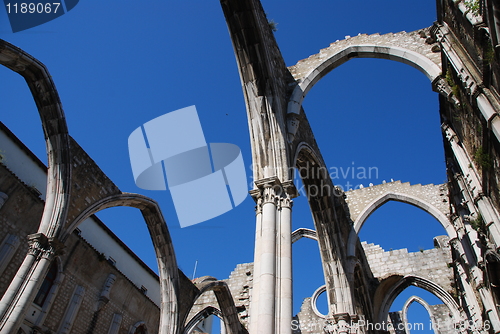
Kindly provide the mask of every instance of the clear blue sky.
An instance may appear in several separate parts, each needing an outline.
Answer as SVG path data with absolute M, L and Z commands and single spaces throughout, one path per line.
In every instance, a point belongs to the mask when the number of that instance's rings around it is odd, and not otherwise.
M 128 157 L 127 138 L 134 129 L 153 118 L 190 105 L 196 105 L 207 141 L 232 143 L 241 147 L 250 180 L 251 155 L 244 101 L 232 47 L 223 15 L 218 1 L 120 1 L 104 3 L 92 0 L 82 0 L 72 11 L 55 20 L 23 32 L 12 34 L 4 10 L 0 8 L 0 37 L 32 54 L 47 66 L 58 89 L 65 111 L 70 133 L 123 191 L 140 193 L 152 197 L 160 203 L 173 239 L 180 268 L 191 278 L 196 260 L 198 264 L 196 276 L 209 275 L 225 279 L 238 263 L 253 261 L 254 220 L 253 202 L 250 197 L 240 206 L 228 213 L 196 226 L 181 229 L 168 192 L 143 191 L 135 186 Z M 376 184 L 392 179 L 415 184 L 442 183 L 446 179 L 438 113 L 438 98 L 426 76 L 409 66 L 385 60 L 355 59 L 334 70 L 313 88 L 305 100 L 304 107 L 328 167 L 376 167 L 379 174 L 367 180 L 337 179 L 336 184 Z M 278 23 L 276 36 L 287 65 L 292 65 L 347 35 L 411 31 L 430 26 L 436 18 L 434 1 L 386 1 L 264 0 L 263 5 L 269 18 Z M 432 237 L 445 233 L 436 221 L 420 210 L 398 203 L 385 205 L 371 217 L 361 231 L 361 239 L 381 244 L 385 249 L 406 247 L 411 251 L 432 247 Z M 46 161 L 43 137 L 35 106 L 21 77 L 1 67 L 0 78 L 1 120 L 42 159 Z M 132 209 L 108 209 L 99 215 L 119 237 L 153 268 L 157 266 L 148 233 L 139 212 Z M 308 239 L 294 244 L 295 312 L 299 309 L 301 299 L 310 295 L 323 282 L 317 246 Z M 295 200 L 293 227 L 313 227 L 305 197 Z

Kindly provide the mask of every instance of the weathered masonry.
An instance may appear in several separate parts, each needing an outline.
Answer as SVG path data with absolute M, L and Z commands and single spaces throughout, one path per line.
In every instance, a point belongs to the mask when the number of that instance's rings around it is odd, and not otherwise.
M 258 0 L 221 0 L 239 69 L 250 128 L 255 186 L 250 192 L 256 203 L 256 228 L 254 263 L 239 265 L 227 281 L 204 276 L 191 282 L 178 269 L 170 236 L 157 204 L 147 197 L 121 192 L 69 135 L 57 91 L 46 68 L 33 57 L 4 41 L 0 41 L 0 63 L 24 77 L 36 101 L 47 143 L 49 160 L 47 168 L 36 164 L 46 179 L 45 202 L 23 178 L 22 171 L 0 160 L 0 333 L 195 333 L 203 331 L 207 317 L 216 316 L 223 320 L 225 333 L 289 334 L 294 333 L 404 333 L 409 304 L 419 303 L 428 311 L 432 322 L 450 324 L 435 328 L 436 333 L 500 333 L 500 141 L 500 3 L 493 0 L 437 0 L 438 19 L 433 25 L 414 32 L 402 32 L 384 35 L 361 35 L 336 42 L 292 66 L 286 67 L 263 8 Z M 439 94 L 439 109 L 448 175 L 447 183 L 439 185 L 413 185 L 396 181 L 344 193 L 332 183 L 302 105 L 308 93 L 317 82 L 337 67 L 355 57 L 383 58 L 404 63 L 421 71 Z M 156 250 L 160 274 L 158 278 L 130 253 L 129 258 L 150 278 L 148 288 L 100 255 L 99 246 L 86 239 L 85 224 L 98 211 L 113 206 L 132 206 L 142 211 Z M 384 250 L 378 246 L 360 242 L 358 232 L 369 215 L 387 201 L 400 201 L 420 208 L 436 218 L 448 235 L 435 237 L 435 249 L 412 253 L 405 250 Z M 299 314 L 292 314 L 292 244 L 303 237 L 316 240 L 320 251 L 325 282 L 303 305 Z M 294 168 L 308 171 L 302 179 L 316 228 L 292 230 L 293 200 L 297 195 L 292 173 Z M 423 288 L 439 298 L 443 304 L 430 305 L 420 297 L 410 297 L 400 312 L 389 313 L 390 305 L 404 289 L 412 285 Z M 2 143 L 9 142 L 29 156 L 29 151 L 2 125 Z M 328 295 L 328 313 L 322 315 L 315 305 L 321 292 Z M 93 257 L 85 256 L 95 275 L 89 275 L 79 270 L 78 263 L 91 249 Z M 93 222 L 104 233 L 109 233 L 102 222 Z M 159 300 L 143 293 L 158 290 Z M 124 301 L 120 291 L 128 291 L 131 300 Z

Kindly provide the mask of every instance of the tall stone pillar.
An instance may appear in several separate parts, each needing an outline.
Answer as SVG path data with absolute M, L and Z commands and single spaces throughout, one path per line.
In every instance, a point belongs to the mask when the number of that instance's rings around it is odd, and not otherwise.
M 291 334 L 292 329 L 291 326 L 293 308 L 292 291 L 293 293 L 292 278 L 292 242 L 291 238 L 292 232 L 292 207 L 293 203 L 292 198 L 296 196 L 296 190 L 291 182 L 283 184 L 284 193 L 280 196 L 278 204 L 279 216 L 278 214 L 277 237 L 277 277 L 278 291 L 276 296 L 277 314 L 276 333 Z
M 254 289 L 253 294 L 257 296 L 258 300 L 257 313 L 252 312 L 252 315 L 255 319 L 256 325 L 251 329 L 252 333 L 267 334 L 274 334 L 275 320 L 276 267 L 276 227 L 277 205 L 277 193 L 280 189 L 279 182 L 276 178 L 269 178 L 256 183 L 261 192 L 262 214 L 260 230 L 256 231 L 260 238 L 259 243 L 254 247 L 259 250 L 255 261 L 254 266 L 258 268 L 258 278 L 259 283 L 258 290 Z
M 257 188 L 251 193 L 257 203 L 257 220 L 254 267 L 254 284 L 252 292 L 250 332 L 262 334 L 291 333 L 292 307 L 292 282 L 291 237 L 291 210 L 293 193 L 289 190 L 294 188 L 292 184 L 282 185 L 276 177 L 271 177 L 256 182 Z
M 450 146 L 458 163 L 460 169 L 466 180 L 469 187 L 470 196 L 473 200 L 486 225 L 492 240 L 495 244 L 496 248 L 500 248 L 500 231 L 499 227 L 500 223 L 500 218 L 498 213 L 492 203 L 490 198 L 484 195 L 481 182 L 478 175 L 473 166 L 473 162 L 470 158 L 467 153 L 459 143 L 458 138 L 453 130 L 448 126 L 444 124 L 443 130 Z
M 40 233 L 29 236 L 29 243 L 30 247 L 27 255 L 16 276 L 10 285 L 0 302 L 0 333 L 5 334 L 16 333 L 26 315 L 26 313 L 33 301 L 42 283 L 57 252 L 61 249 L 61 245 L 55 240 L 48 240 L 46 236 Z
M 262 218 L 262 197 L 259 189 L 255 189 L 250 192 L 252 196 L 256 202 L 256 228 L 254 256 L 253 283 L 251 302 L 250 315 L 250 323 L 249 327 L 252 331 L 253 328 L 257 328 L 258 324 L 258 317 L 255 315 L 259 314 L 259 294 L 255 292 L 260 290 L 260 258 L 261 250 L 260 246 L 261 242 Z

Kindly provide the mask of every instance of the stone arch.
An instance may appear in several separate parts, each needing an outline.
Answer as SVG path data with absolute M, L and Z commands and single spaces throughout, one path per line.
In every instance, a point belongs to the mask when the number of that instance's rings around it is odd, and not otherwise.
M 292 243 L 293 243 L 301 239 L 302 238 L 307 238 L 318 241 L 318 237 L 317 236 L 316 231 L 310 229 L 304 228 L 300 228 L 292 232 Z
M 236 307 L 232 295 L 225 281 L 220 281 L 213 277 L 205 276 L 196 279 L 194 282 L 199 291 L 195 297 L 192 300 L 186 314 L 186 319 L 190 310 L 194 305 L 197 299 L 205 293 L 209 291 L 213 291 L 215 295 L 220 308 L 220 310 L 227 334 L 246 334 L 247 332 L 241 324 L 238 317 Z M 193 321 L 194 317 L 188 320 L 183 318 L 181 323 L 186 323 L 183 330 L 183 334 L 187 330 L 187 326 Z
M 405 324 L 405 328 L 408 334 L 410 333 L 410 329 L 409 328 L 406 324 L 408 324 L 408 310 L 411 304 L 415 302 L 419 303 L 421 305 L 426 309 L 433 324 L 432 328 L 433 328 L 435 333 L 437 333 L 436 326 L 434 326 L 433 312 L 428 303 L 423 299 L 417 296 L 413 295 L 407 300 L 403 306 L 402 311 L 402 320 L 404 324 Z
M 22 50 L 0 39 L 0 64 L 21 75 L 26 81 L 29 87 L 40 115 L 43 130 L 45 135 L 48 161 L 47 193 L 39 231 L 49 237 L 57 237 L 65 221 L 69 208 L 69 204 L 71 177 L 71 164 L 70 139 L 63 109 L 54 83 L 46 67 L 39 61 Z
M 315 163 L 319 163 L 321 160 L 319 157 L 322 155 L 317 154 L 315 150 L 308 143 L 304 142 L 300 142 L 297 146 L 295 150 L 294 156 L 292 161 L 292 165 L 296 168 L 299 161 L 299 157 L 304 155 L 305 154 L 309 155 L 311 160 L 315 162 Z
M 386 320 L 388 316 L 390 307 L 399 294 L 408 287 L 412 285 L 428 291 L 432 293 L 442 301 L 449 309 L 455 322 L 461 320 L 461 308 L 449 293 L 440 286 L 432 281 L 415 275 L 410 275 L 404 276 L 395 274 L 383 280 L 375 292 L 374 307 L 376 318 L 379 323 Z
M 369 318 L 373 319 L 373 304 L 372 297 L 367 287 L 370 285 L 366 276 L 362 272 L 362 265 L 359 259 L 350 258 L 348 265 L 349 270 L 348 274 L 351 285 L 353 298 L 353 302 L 357 301 L 359 304 L 358 306 L 362 309 L 362 313 L 369 317 Z
M 202 310 L 195 315 L 191 319 L 186 325 L 183 330 L 183 334 L 189 334 L 194 329 L 196 325 L 202 321 L 203 319 L 207 318 L 212 315 L 216 315 L 219 319 L 223 319 L 223 317 L 222 312 L 218 309 L 212 306 L 208 306 Z
M 319 297 L 322 293 L 326 292 L 326 285 L 322 285 L 317 289 L 315 291 L 311 297 L 310 301 L 312 310 L 319 318 L 326 319 L 328 315 L 325 315 L 320 312 L 317 307 L 317 301 Z M 328 308 L 329 306 L 330 302 L 329 304 L 328 302 Z
M 303 183 L 315 226 L 315 238 L 320 244 L 320 252 L 330 309 L 331 313 L 352 313 L 352 299 L 349 285 L 342 261 L 344 250 L 339 245 L 344 244 L 338 231 L 340 221 L 337 212 L 339 205 L 338 197 L 343 193 L 333 185 L 326 166 L 319 154 L 310 144 L 302 142 L 297 145 L 294 156 L 294 163 L 298 170 Z M 298 237 L 303 231 L 299 230 L 295 236 Z
M 456 232 L 447 215 L 447 206 L 441 204 L 446 203 L 441 200 L 443 192 L 441 186 L 429 185 L 424 186 L 418 185 L 411 186 L 409 183 L 402 183 L 398 181 L 347 192 L 347 199 L 351 212 L 351 217 L 354 221 L 353 228 L 350 233 L 347 246 L 347 250 L 348 256 L 356 256 L 356 246 L 358 239 L 358 233 L 368 217 L 376 210 L 383 205 L 390 201 L 396 201 L 412 205 L 427 212 L 437 220 L 443 227 L 451 239 L 456 237 Z M 355 207 L 362 196 L 371 201 L 367 205 L 363 203 L 361 207 Z
M 131 326 L 131 327 L 129 331 L 129 334 L 147 334 L 148 332 L 147 327 L 144 321 L 140 321 Z
M 288 114 L 299 114 L 305 97 L 310 90 L 318 81 L 332 70 L 353 58 L 382 58 L 397 61 L 411 66 L 417 69 L 427 76 L 432 83 L 441 76 L 440 55 L 432 57 L 432 46 L 425 43 L 425 39 L 415 32 L 411 33 L 402 32 L 398 34 L 390 34 L 381 36 L 377 34 L 369 36 L 365 35 L 358 36 L 334 43 L 329 47 L 324 49 L 319 53 L 301 61 L 294 66 L 290 67 L 290 71 L 298 83 L 294 89 L 289 100 L 287 110 Z
M 159 333 L 174 333 L 178 327 L 180 314 L 182 310 L 179 310 L 179 298 L 180 288 L 178 268 L 173 246 L 167 226 L 159 206 L 154 200 L 142 195 L 130 193 L 122 193 L 106 197 L 94 203 L 81 212 L 63 233 L 60 239 L 64 242 L 74 229 L 86 219 L 97 212 L 107 208 L 119 206 L 125 206 L 134 207 L 140 209 L 147 226 L 155 249 L 160 279 L 161 303 L 162 303 L 160 319 Z
M 454 232 L 454 230 L 449 222 L 448 218 L 436 208 L 429 203 L 412 195 L 395 192 L 387 192 L 370 203 L 354 222 L 354 228 L 357 234 L 368 217 L 376 210 L 384 204 L 392 200 L 412 205 L 421 209 L 428 213 L 438 220 L 445 230 L 450 234 Z

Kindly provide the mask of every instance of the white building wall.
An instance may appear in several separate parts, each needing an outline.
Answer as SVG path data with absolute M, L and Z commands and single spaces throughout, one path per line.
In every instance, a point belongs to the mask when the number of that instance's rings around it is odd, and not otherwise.
M 157 276 L 153 275 L 125 249 L 110 235 L 101 227 L 99 222 L 93 218 L 89 218 L 80 225 L 81 236 L 99 252 L 104 253 L 106 258 L 111 257 L 116 261 L 116 267 L 138 287 L 144 286 L 147 290 L 147 296 L 160 307 L 160 288 Z M 46 168 L 42 168 L 35 158 L 8 136 L 5 132 L 0 129 L 0 153 L 2 156 L 1 162 L 5 165 L 23 182 L 29 186 L 35 187 L 41 194 L 41 198 L 45 200 L 46 192 Z
M 2 163 L 8 167 L 13 173 L 27 185 L 35 187 L 41 194 L 41 198 L 45 201 L 46 193 L 46 185 L 47 181 L 46 170 L 40 168 L 32 157 L 15 143 L 12 139 L 8 137 L 6 133 L 0 130 L 0 153 L 2 156 Z

